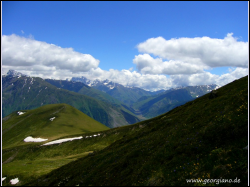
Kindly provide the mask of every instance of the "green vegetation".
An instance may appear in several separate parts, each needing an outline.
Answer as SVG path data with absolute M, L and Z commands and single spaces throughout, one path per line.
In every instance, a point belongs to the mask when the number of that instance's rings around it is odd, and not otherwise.
M 78 185 L 82 186 L 119 185 L 134 185 L 138 186 L 151 185 L 179 185 L 183 186 L 188 185 L 205 185 L 200 183 L 187 183 L 186 179 L 232 179 L 239 178 L 241 183 L 221 183 L 218 185 L 247 185 L 248 175 L 248 152 L 245 148 L 248 144 L 248 77 L 244 77 L 216 90 L 213 94 L 207 94 L 174 109 L 158 117 L 131 125 L 112 129 L 100 132 L 101 136 L 93 138 L 86 138 L 64 143 L 60 145 L 42 146 L 34 146 L 30 145 L 17 147 L 3 150 L 3 162 L 10 160 L 10 157 L 14 157 L 11 161 L 3 165 L 3 177 L 7 177 L 3 185 L 10 185 L 9 180 L 13 178 L 18 177 L 21 182 L 16 185 L 35 185 L 46 186 L 50 185 L 57 186 L 69 185 L 73 186 Z M 24 170 L 19 169 L 21 164 L 26 164 L 33 163 L 34 168 L 28 167 Z M 58 162 L 51 162 L 52 167 L 48 163 L 47 159 L 58 160 Z M 44 167 L 51 167 L 49 170 L 41 167 L 44 159 Z M 35 171 L 33 170 L 36 166 L 41 169 Z M 86 154 L 93 150 L 93 154 Z M 67 165 L 66 159 L 70 160 Z
M 151 118 L 161 114 L 165 113 L 178 106 L 187 102 L 188 101 L 193 100 L 193 99 L 187 90 L 174 90 L 174 91 L 168 92 L 164 94 L 160 94 L 159 96 L 153 97 L 149 97 L 141 100 L 137 103 L 134 104 L 134 108 L 135 106 L 140 112 L 141 110 L 142 115 L 148 118 Z
M 208 90 L 210 90 L 216 87 L 216 85 L 212 85 L 206 86 L 188 86 L 183 88 L 175 89 L 171 89 L 153 96 L 143 96 L 134 103 L 133 104 L 133 108 L 136 110 L 140 111 L 143 116 L 147 118 L 151 118 L 167 112 L 171 110 L 176 107 L 186 103 L 187 102 L 192 100 L 198 96 L 201 96 L 209 92 Z
M 116 85 L 115 88 L 111 89 L 110 89 L 105 86 L 97 84 L 98 85 L 93 86 L 93 88 L 95 88 L 99 90 L 104 91 L 111 96 L 116 99 L 122 102 L 128 106 L 132 105 L 135 102 L 141 97 L 144 96 L 150 96 L 156 94 L 152 92 L 151 92 L 138 88 L 135 87 L 131 88 L 123 87 L 125 86 L 118 84 L 114 84 Z
M 59 88 L 54 86 L 40 78 L 28 77 L 24 77 L 16 78 L 18 77 L 4 76 L 2 85 L 3 89 L 2 98 L 3 117 L 7 116 L 14 111 L 21 110 L 25 110 L 34 109 L 41 106 L 48 104 L 66 103 L 76 108 L 86 114 L 92 118 L 109 127 L 114 127 L 121 126 L 130 124 L 123 115 L 123 111 L 127 112 L 134 123 L 140 121 L 132 112 L 128 110 L 121 106 L 118 106 L 109 102 L 104 102 L 85 95 L 81 94 L 71 91 Z M 79 89 L 79 84 L 75 89 Z M 117 113 L 113 114 L 114 109 Z M 119 123 L 116 122 L 119 121 Z
M 118 100 L 112 97 L 106 93 L 96 89 L 88 86 L 83 83 L 79 82 L 75 82 L 63 80 L 56 80 L 50 79 L 46 79 L 44 80 L 58 88 L 66 89 L 67 90 L 76 92 L 99 100 L 104 102 L 111 103 L 117 106 L 121 104 Z
M 94 132 L 100 131 L 108 129 L 106 126 L 96 121 L 85 114 L 69 105 L 65 104 L 53 104 L 40 107 L 36 109 L 24 111 L 26 113 L 19 115 L 15 112 L 9 117 L 4 118 L 3 127 L 2 125 L 3 134 L 2 143 L 3 149 L 22 145 L 33 144 L 31 143 L 27 143 L 23 141 L 26 137 L 31 136 L 35 138 L 40 137 L 46 139 L 49 141 L 60 138 L 65 136 L 74 135 L 81 133 Z M 52 121 L 49 119 L 54 117 L 56 118 Z

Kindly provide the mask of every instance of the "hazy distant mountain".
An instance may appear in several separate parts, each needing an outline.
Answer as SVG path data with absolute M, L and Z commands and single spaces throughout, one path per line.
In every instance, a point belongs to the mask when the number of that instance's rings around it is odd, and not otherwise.
M 9 70 L 6 75 L 7 76 L 8 75 L 14 77 L 15 77 L 28 76 L 26 75 L 21 73 L 14 70 Z
M 151 118 L 159 115 L 169 111 L 174 108 L 194 99 L 203 95 L 213 90 L 218 88 L 218 86 L 214 85 L 205 85 L 201 86 L 190 86 L 178 88 L 169 89 L 169 90 L 162 92 L 155 96 L 146 96 L 142 97 L 133 104 L 133 108 L 139 111 L 144 116 L 148 118 Z
M 122 84 L 111 82 L 113 81 L 105 80 L 104 81 L 96 80 L 92 81 L 84 77 L 72 77 L 71 81 L 80 82 L 81 82 L 89 86 L 97 89 L 104 92 L 117 99 L 125 104 L 129 106 L 131 105 L 143 96 L 150 96 L 155 95 L 159 93 L 164 91 L 164 90 L 153 92 L 147 91 L 143 89 L 135 87 L 131 87 L 120 85 Z
M 2 113 L 3 117 L 13 112 L 13 111 L 22 110 L 33 109 L 43 105 L 48 104 L 65 103 L 75 107 L 84 113 L 105 125 L 109 127 L 114 127 L 126 125 L 134 123 L 140 121 L 135 115 L 131 114 L 131 112 L 124 108 L 118 107 L 110 103 L 104 102 L 85 95 L 62 89 L 56 87 L 47 82 L 43 79 L 35 77 L 18 76 L 14 76 L 11 74 L 2 77 Z
M 108 80 L 101 81 L 99 80 L 91 81 L 83 77 L 73 77 L 72 80 L 63 80 L 45 79 L 28 77 L 18 72 L 12 70 L 7 73 L 8 74 L 3 76 L 3 116 L 7 115 L 15 110 L 22 109 L 30 109 L 47 104 L 59 103 L 61 102 L 69 104 L 75 107 L 102 123 L 110 127 L 123 126 L 121 125 L 131 124 L 139 121 L 157 116 L 198 97 L 218 88 L 216 85 L 191 86 L 177 88 L 173 88 L 168 90 L 163 90 L 156 92 L 151 92 L 135 87 L 130 88 Z M 33 84 L 32 79 L 40 80 L 39 84 L 47 82 L 48 83 L 55 86 L 51 92 L 49 98 L 53 98 L 54 99 L 43 98 L 44 94 L 39 94 L 41 90 L 40 87 L 48 87 L 48 85 L 33 87 L 31 91 L 29 85 Z M 75 92 L 73 95 L 77 94 L 91 97 L 90 101 L 85 101 L 75 102 L 75 99 L 66 96 L 69 92 L 66 90 Z M 61 90 L 63 92 L 67 93 L 59 99 L 57 95 L 53 95 Z M 95 101 L 103 107 L 98 105 L 89 107 L 87 103 L 91 101 Z M 18 87 L 10 87 L 17 84 L 12 81 L 16 81 L 17 78 L 23 81 Z M 15 94 L 19 94 L 18 100 L 14 100 L 14 96 L 9 93 Z M 103 110 L 99 114 L 95 113 L 96 108 Z M 16 78 L 10 81 L 9 78 Z M 103 112 L 104 116 L 99 115 Z M 12 89 L 16 89 L 13 93 Z
M 64 89 L 71 91 L 72 91 L 85 95 L 89 96 L 102 101 L 107 102 L 118 105 L 122 104 L 121 103 L 121 102 L 108 94 L 97 89 L 91 87 L 81 82 L 78 82 L 66 80 L 59 80 L 49 79 L 45 79 L 47 82 L 59 88 Z

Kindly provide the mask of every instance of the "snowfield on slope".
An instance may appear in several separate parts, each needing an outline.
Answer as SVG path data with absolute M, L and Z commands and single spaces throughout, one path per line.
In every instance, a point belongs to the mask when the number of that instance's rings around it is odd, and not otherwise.
M 64 142 L 71 141 L 77 139 L 82 139 L 83 138 L 81 135 L 80 137 L 70 138 L 61 139 L 46 143 L 40 146 L 48 145 L 57 144 Z
M 82 139 L 83 138 L 81 135 L 80 137 L 70 138 L 60 139 L 46 143 L 40 146 L 48 145 L 57 144 L 64 142 L 70 141 L 78 139 Z M 84 138 L 90 138 L 88 137 L 92 138 L 92 136 L 94 137 L 99 136 L 101 135 L 99 134 L 93 134 L 95 135 L 87 136 Z
M 25 113 L 25 112 L 18 111 L 18 113 L 17 111 L 18 115 L 21 115 Z
M 13 185 L 18 183 L 19 181 L 19 179 L 17 178 L 10 180 L 11 184 Z
M 38 138 L 34 138 L 30 136 L 27 137 L 23 140 L 26 142 L 39 142 L 46 141 L 49 139 Z

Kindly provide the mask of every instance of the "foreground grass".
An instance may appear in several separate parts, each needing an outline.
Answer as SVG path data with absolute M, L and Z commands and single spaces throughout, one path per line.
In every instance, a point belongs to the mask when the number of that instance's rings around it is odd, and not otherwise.
M 124 131 L 117 132 L 116 128 L 110 130 L 104 131 L 98 131 L 101 135 L 93 138 L 93 135 L 98 133 L 92 133 L 78 134 L 74 136 L 83 136 L 83 138 L 79 140 L 75 140 L 68 142 L 46 146 L 40 146 L 45 142 L 37 143 L 28 143 L 28 145 L 24 145 L 13 148 L 3 149 L 2 159 L 3 161 L 2 171 L 3 171 L 2 177 L 7 177 L 3 182 L 3 186 L 11 185 L 9 181 L 14 178 L 18 177 L 20 181 L 17 185 L 21 185 L 29 181 L 31 181 L 60 167 L 71 162 L 83 157 L 85 157 L 91 153 L 95 153 L 103 149 L 113 143 L 127 134 L 129 134 L 128 129 L 125 128 Z M 92 136 L 92 138 L 86 138 L 86 136 Z M 68 138 L 68 136 L 62 138 Z

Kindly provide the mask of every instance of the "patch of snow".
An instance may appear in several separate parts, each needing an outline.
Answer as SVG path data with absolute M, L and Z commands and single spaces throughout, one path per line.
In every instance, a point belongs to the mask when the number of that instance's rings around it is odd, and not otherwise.
M 19 179 L 17 178 L 10 180 L 11 184 L 13 185 L 18 183 L 19 181 Z
M 33 84 L 33 78 L 32 76 L 30 84 Z
M 42 146 L 47 145 L 58 144 L 64 142 L 71 141 L 77 139 L 82 139 L 83 138 L 81 135 L 80 137 L 70 138 L 61 139 L 46 143 L 47 144 L 40 145 Z
M 52 121 L 56 118 L 54 117 L 50 118 L 50 120 Z
M 47 89 L 47 88 L 48 87 L 44 88 Z
M 100 134 L 96 134 L 98 135 L 95 134 L 93 135 L 84 137 L 87 138 L 91 137 L 90 138 L 93 136 L 93 137 L 100 136 Z
M 30 91 L 30 86 L 29 89 Z
M 195 96 L 198 97 L 199 97 L 199 95 Z
M 214 90 L 218 90 L 216 89 L 220 88 L 220 86 L 216 86 Z
M 10 84 L 13 85 L 13 84 L 14 83 Z
M 114 89 L 115 86 L 112 87 L 111 85 L 107 86 L 111 89 Z
M 3 176 L 2 181 L 6 179 L 6 177 L 4 177 Z
M 107 85 L 111 82 L 105 82 L 102 84 Z
M 25 113 L 25 112 L 18 111 L 18 113 L 17 111 L 18 115 L 21 115 Z M 24 99 L 25 99 L 25 98 L 24 97 Z
M 34 138 L 30 136 L 29 136 L 23 140 L 26 142 L 39 142 L 46 141 L 49 139 L 38 138 Z

